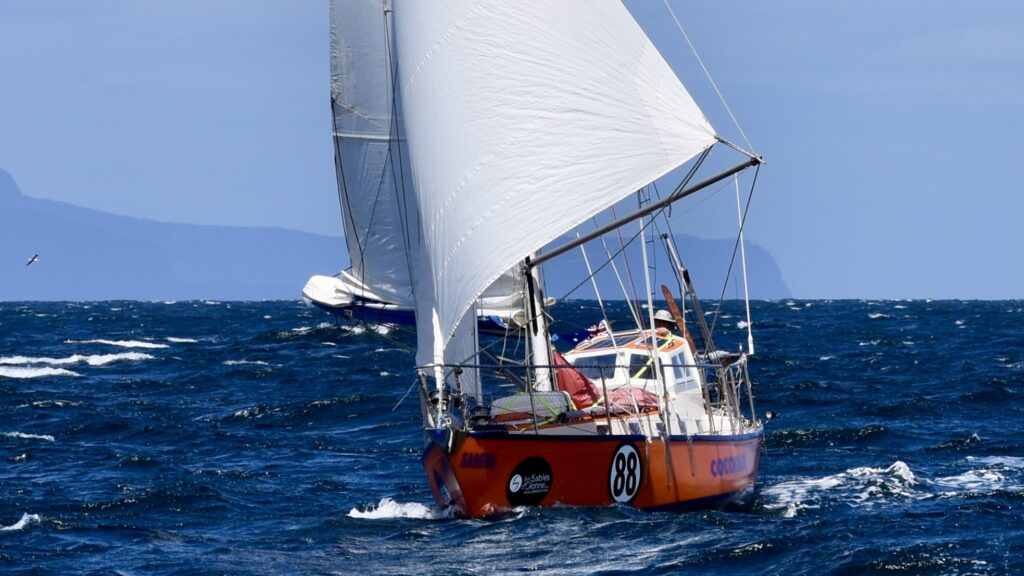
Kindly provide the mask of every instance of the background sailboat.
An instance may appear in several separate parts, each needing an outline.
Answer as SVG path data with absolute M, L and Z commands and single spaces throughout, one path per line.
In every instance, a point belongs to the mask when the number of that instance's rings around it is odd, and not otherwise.
M 330 3 L 331 97 L 332 123 L 338 193 L 351 268 L 332 276 L 317 275 L 310 278 L 303 289 L 303 297 L 315 306 L 357 321 L 414 324 L 414 291 L 411 276 L 412 258 L 419 248 L 419 218 L 404 131 L 402 95 L 395 88 L 398 66 L 390 14 L 381 0 L 335 0 Z M 480 296 L 479 304 L 483 327 L 502 330 L 509 316 L 521 307 L 514 290 L 512 272 Z

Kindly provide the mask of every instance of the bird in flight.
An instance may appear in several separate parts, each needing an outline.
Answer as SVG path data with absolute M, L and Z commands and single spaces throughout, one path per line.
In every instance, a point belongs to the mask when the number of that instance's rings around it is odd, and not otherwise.
M 26 266 L 28 266 L 38 261 L 39 257 L 39 254 L 35 254 L 27 261 Z

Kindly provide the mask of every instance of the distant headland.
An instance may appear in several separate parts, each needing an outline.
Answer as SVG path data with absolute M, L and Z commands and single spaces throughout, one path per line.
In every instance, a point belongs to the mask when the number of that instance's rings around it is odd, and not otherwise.
M 24 196 L 11 175 L 0 169 L 0 300 L 180 300 L 197 299 L 242 300 L 299 299 L 304 282 L 313 274 L 333 274 L 347 265 L 347 255 L 343 238 L 282 229 L 179 224 L 115 215 L 62 202 Z M 702 298 L 718 298 L 734 242 L 730 240 L 705 240 L 679 234 L 675 237 Z M 769 253 L 755 244 L 746 244 L 752 298 L 773 299 L 791 296 L 778 266 Z M 568 263 L 546 277 L 548 296 L 561 297 L 573 287 L 565 270 L 582 262 Z M 725 298 L 742 297 L 742 287 L 733 280 L 727 286 Z M 589 298 L 593 292 L 582 288 L 568 297 Z M 26 268 L 25 261 L 37 253 L 40 261 Z M 738 262 L 732 276 L 738 279 Z

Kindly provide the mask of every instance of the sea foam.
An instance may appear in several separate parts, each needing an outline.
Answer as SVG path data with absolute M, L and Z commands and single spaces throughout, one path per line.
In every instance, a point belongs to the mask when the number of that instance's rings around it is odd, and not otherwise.
M 820 508 L 829 493 L 836 492 L 841 500 L 852 505 L 861 505 L 884 499 L 889 496 L 911 497 L 915 495 L 913 488 L 919 482 L 909 467 L 900 460 L 885 468 L 859 467 L 849 469 L 841 473 L 820 478 L 799 479 L 768 486 L 761 493 L 767 500 L 764 505 L 768 510 L 781 510 L 784 517 L 792 517 L 803 510 Z
M 137 361 L 155 359 L 150 354 L 136 352 L 96 355 L 84 355 L 76 354 L 63 358 L 35 357 L 18 356 L 0 357 L 0 365 L 28 365 L 35 364 L 64 365 L 75 364 L 84 362 L 92 366 L 99 366 L 118 361 Z
M 371 507 L 365 510 L 351 509 L 347 515 L 352 518 L 377 520 L 382 519 L 406 518 L 415 519 L 435 519 L 445 517 L 428 506 L 418 503 L 398 503 L 390 498 L 386 497 L 381 499 L 376 507 Z
M 224 365 L 230 366 L 241 365 L 253 365 L 266 366 L 270 365 L 267 362 L 258 360 L 253 361 L 252 360 L 241 360 L 228 360 L 221 363 Z
M 36 439 L 49 441 L 54 443 L 55 439 L 52 435 L 42 435 L 19 432 L 20 431 L 6 432 L 1 434 L 6 437 L 26 439 Z
M 21 366 L 0 366 L 0 377 L 19 379 L 25 379 L 52 376 L 80 376 L 80 374 L 73 371 L 61 368 Z
M 41 522 L 41 518 L 40 515 L 36 514 L 23 513 L 22 517 L 14 524 L 7 526 L 0 527 L 0 531 L 18 531 L 24 529 L 32 524 Z
M 155 343 L 146 341 L 130 340 L 91 339 L 82 341 L 68 340 L 64 341 L 65 344 L 101 344 L 105 345 L 129 348 L 158 349 L 168 348 L 169 346 L 165 344 Z

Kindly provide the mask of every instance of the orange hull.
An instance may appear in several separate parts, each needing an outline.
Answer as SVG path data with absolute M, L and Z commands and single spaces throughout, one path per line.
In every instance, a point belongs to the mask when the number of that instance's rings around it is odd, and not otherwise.
M 424 468 L 439 506 L 455 506 L 460 514 L 472 517 L 485 516 L 518 506 L 558 504 L 576 506 L 627 504 L 643 509 L 691 508 L 711 507 L 743 496 L 754 487 L 764 433 L 760 432 L 734 436 L 693 436 L 690 443 L 684 436 L 676 436 L 667 441 L 637 436 L 570 436 L 479 433 L 455 434 L 449 454 L 445 449 L 447 434 L 430 442 L 423 457 Z

